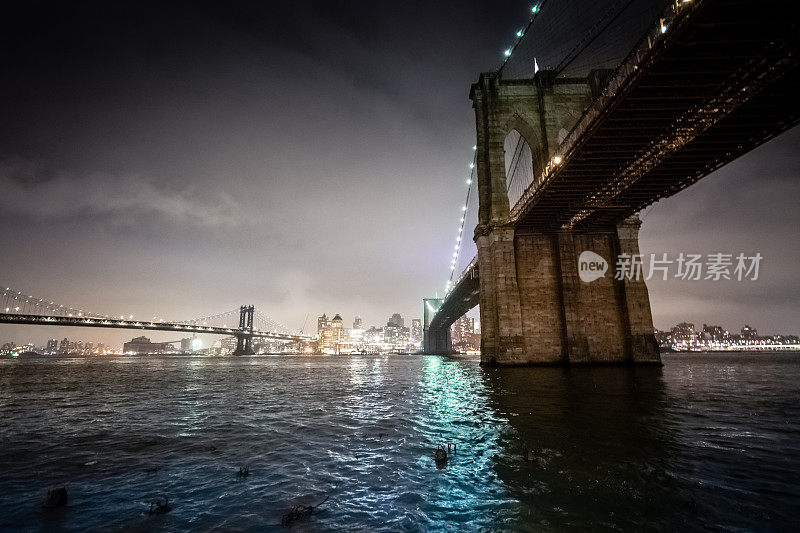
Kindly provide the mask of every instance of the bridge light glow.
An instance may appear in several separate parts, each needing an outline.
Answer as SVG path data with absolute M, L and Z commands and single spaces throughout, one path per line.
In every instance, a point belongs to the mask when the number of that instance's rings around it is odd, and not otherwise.
M 462 209 L 462 211 L 466 211 L 467 210 L 467 206 L 463 206 Z
M 511 54 L 512 50 L 509 48 L 504 51 L 504 55 L 505 57 L 509 57 Z
M 466 182 L 469 186 L 472 182 L 472 180 L 471 179 L 467 179 Z
M 553 159 L 553 161 L 556 165 L 561 164 L 562 160 L 562 157 L 557 155 Z
M 474 144 L 472 148 L 474 150 L 472 151 L 476 151 L 477 150 L 477 146 L 475 145 Z
M 531 12 L 535 14 L 538 13 L 539 9 L 540 9 L 539 5 L 535 5 L 531 7 Z
M 524 31 L 522 30 L 520 30 L 516 32 L 516 36 L 519 38 L 523 37 L 524 33 Z

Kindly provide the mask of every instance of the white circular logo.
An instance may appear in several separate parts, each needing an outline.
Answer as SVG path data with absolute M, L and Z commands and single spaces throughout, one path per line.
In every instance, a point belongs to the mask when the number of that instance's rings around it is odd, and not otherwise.
M 581 281 L 588 283 L 603 277 L 608 269 L 608 263 L 603 257 L 591 251 L 582 251 L 578 259 L 578 271 Z

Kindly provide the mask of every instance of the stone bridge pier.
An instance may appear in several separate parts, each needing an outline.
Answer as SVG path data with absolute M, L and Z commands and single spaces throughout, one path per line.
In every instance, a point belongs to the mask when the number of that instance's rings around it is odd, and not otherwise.
M 660 364 L 659 350 L 655 338 L 647 289 L 642 279 L 615 280 L 614 271 L 619 253 L 638 254 L 639 218 L 623 216 L 616 224 L 597 227 L 563 228 L 519 223 L 512 217 L 506 175 L 504 142 L 511 131 L 516 130 L 530 147 L 535 188 L 546 162 L 554 161 L 556 148 L 601 85 L 598 80 L 604 73 L 594 73 L 587 78 L 558 80 L 542 71 L 535 79 L 516 82 L 499 82 L 490 74 L 484 74 L 472 88 L 471 95 L 476 114 L 479 221 L 475 231 L 480 279 L 481 360 L 486 364 L 511 365 L 625 364 L 643 363 Z M 581 280 L 580 269 L 598 273 L 605 263 L 606 271 L 592 281 Z

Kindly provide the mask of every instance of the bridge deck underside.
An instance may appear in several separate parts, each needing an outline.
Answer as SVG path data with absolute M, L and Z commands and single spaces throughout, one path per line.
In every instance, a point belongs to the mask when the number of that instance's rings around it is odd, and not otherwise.
M 756 10 L 742 8 L 753 4 L 709 0 L 681 26 L 674 29 L 673 41 L 641 67 L 637 77 L 619 91 L 604 115 L 598 118 L 559 170 L 534 196 L 517 223 L 517 228 L 540 231 L 612 225 L 660 199 L 675 194 L 721 166 L 788 129 L 800 120 L 800 83 L 796 58 L 797 26 L 785 11 L 786 2 L 765 2 Z M 731 87 L 742 87 L 739 91 L 751 91 L 745 99 L 723 110 L 737 95 L 731 93 Z M 688 127 L 700 113 L 705 113 L 705 123 L 696 124 L 690 133 Z M 631 168 L 638 168 L 638 174 L 631 178 Z M 721 102 L 723 111 L 714 106 Z
M 479 304 L 479 292 L 480 294 L 479 279 L 474 265 L 459 281 L 448 294 L 441 307 L 432 320 L 430 326 L 433 330 L 448 327 L 471 309 Z

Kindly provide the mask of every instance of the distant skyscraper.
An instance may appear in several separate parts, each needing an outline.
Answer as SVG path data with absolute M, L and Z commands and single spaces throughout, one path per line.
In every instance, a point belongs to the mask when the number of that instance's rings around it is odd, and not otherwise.
M 56 339 L 50 339 L 47 343 L 47 347 L 46 351 L 48 355 L 56 354 L 58 351 L 58 340 Z
M 475 323 L 474 318 L 464 315 L 455 321 L 451 327 L 452 344 L 468 343 L 471 341 L 471 337 L 474 333 L 474 325 Z
M 394 313 L 391 317 L 388 322 L 389 325 L 397 326 L 401 328 L 404 327 L 404 320 L 400 314 L 398 313 Z
M 317 334 L 319 338 L 324 330 L 327 329 L 329 325 L 329 321 L 325 313 L 320 317 L 318 317 L 318 329 Z
M 362 320 L 361 316 L 356 316 L 353 323 L 353 329 L 359 330 L 363 329 Z
M 741 330 L 741 338 L 745 340 L 754 340 L 758 339 L 758 334 L 757 329 L 753 328 L 746 324 Z
M 422 323 L 421 319 L 412 319 L 411 328 L 411 340 L 414 342 L 419 342 L 422 338 L 423 334 Z
M 349 332 L 343 325 L 343 320 L 339 314 L 336 314 L 329 322 L 324 314 L 318 321 L 318 326 L 322 326 L 319 333 L 319 345 L 321 353 L 334 354 L 340 353 L 340 345 L 349 342 Z
M 398 352 L 406 352 L 410 338 L 410 333 L 409 329 L 399 324 L 390 321 L 384 329 L 384 343 L 391 346 L 393 351 Z

